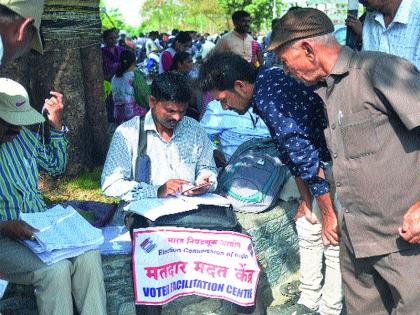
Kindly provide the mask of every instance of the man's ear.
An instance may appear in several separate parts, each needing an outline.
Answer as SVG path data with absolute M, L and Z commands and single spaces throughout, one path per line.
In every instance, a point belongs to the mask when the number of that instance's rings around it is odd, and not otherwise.
M 248 82 L 240 80 L 236 80 L 234 83 L 234 89 L 239 95 L 243 96 L 247 96 L 249 93 L 249 88 L 250 84 Z
M 21 42 L 25 40 L 25 35 L 28 29 L 32 27 L 33 19 L 32 17 L 25 17 L 20 20 L 21 22 L 18 27 L 18 41 L 20 41 Z
M 301 43 L 301 47 L 304 51 L 306 56 L 309 60 L 309 61 L 313 62 L 315 59 L 314 50 L 310 42 L 304 41 Z
M 151 109 L 154 108 L 157 102 L 156 98 L 152 96 L 150 96 L 149 99 L 149 106 Z

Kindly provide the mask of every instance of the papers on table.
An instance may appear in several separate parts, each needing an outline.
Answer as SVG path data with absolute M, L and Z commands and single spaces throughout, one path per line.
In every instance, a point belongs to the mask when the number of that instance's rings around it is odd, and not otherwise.
M 66 209 L 60 205 L 58 205 L 44 212 L 32 213 L 21 213 L 21 219 L 25 221 L 30 225 L 39 230 L 34 234 L 36 241 L 27 240 L 23 241 L 43 262 L 49 265 L 64 259 L 77 256 L 89 250 L 97 248 L 103 242 L 103 238 L 101 230 L 93 227 L 73 208 L 69 205 Z
M 114 254 L 112 255 L 121 254 L 127 254 L 131 253 L 132 249 L 132 244 L 130 236 L 129 231 L 125 226 L 106 226 L 101 228 L 104 238 L 104 242 L 98 248 L 102 256 L 103 255 L 107 255 Z
M 193 210 L 198 208 L 199 205 L 208 205 L 229 206 L 230 204 L 229 200 L 219 195 L 208 193 L 203 195 L 190 197 L 180 195 L 176 197 L 162 198 L 147 198 L 131 202 L 126 207 L 125 205 L 124 210 L 139 214 L 153 221 L 162 216 L 172 214 Z

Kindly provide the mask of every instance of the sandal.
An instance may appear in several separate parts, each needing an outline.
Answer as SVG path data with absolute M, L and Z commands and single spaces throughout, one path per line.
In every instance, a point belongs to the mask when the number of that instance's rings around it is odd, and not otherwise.
M 299 288 L 300 282 L 299 280 L 294 280 L 296 281 L 289 282 L 281 285 L 279 289 L 281 294 L 285 296 L 290 297 L 296 296 L 300 294 L 300 292 Z

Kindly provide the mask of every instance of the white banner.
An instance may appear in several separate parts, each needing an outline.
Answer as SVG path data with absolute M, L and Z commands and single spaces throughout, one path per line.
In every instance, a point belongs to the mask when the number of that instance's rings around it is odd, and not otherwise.
M 235 232 L 202 230 L 171 227 L 154 227 L 134 230 L 133 245 L 133 271 L 135 300 L 136 304 L 162 305 L 180 296 L 195 294 L 206 297 L 224 299 L 243 306 L 249 306 L 254 304 L 260 270 L 255 256 L 255 252 L 249 236 Z

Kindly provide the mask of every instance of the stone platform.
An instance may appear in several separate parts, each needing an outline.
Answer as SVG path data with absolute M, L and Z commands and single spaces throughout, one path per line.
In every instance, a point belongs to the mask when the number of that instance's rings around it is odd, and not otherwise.
M 252 236 L 254 246 L 262 269 L 259 287 L 259 294 L 263 308 L 267 309 L 271 305 L 277 305 L 285 303 L 288 299 L 280 294 L 279 286 L 284 283 L 296 279 L 299 266 L 298 247 L 297 238 L 294 228 L 293 217 L 297 207 L 297 202 L 280 202 L 276 207 L 268 211 L 257 214 L 249 214 L 237 213 L 238 220 L 243 228 L 244 232 Z M 131 255 L 111 255 L 102 257 L 103 261 L 103 267 L 107 297 L 107 307 L 109 315 L 135 315 L 133 288 L 130 267 Z M 196 296 L 188 296 L 179 298 L 167 304 L 163 309 L 163 315 L 197 315 L 202 314 L 225 315 L 236 314 L 235 308 L 231 303 L 221 300 L 204 298 Z M 36 305 L 32 287 L 10 284 L 4 296 L 0 301 L 0 314 L 5 315 L 37 315 Z

